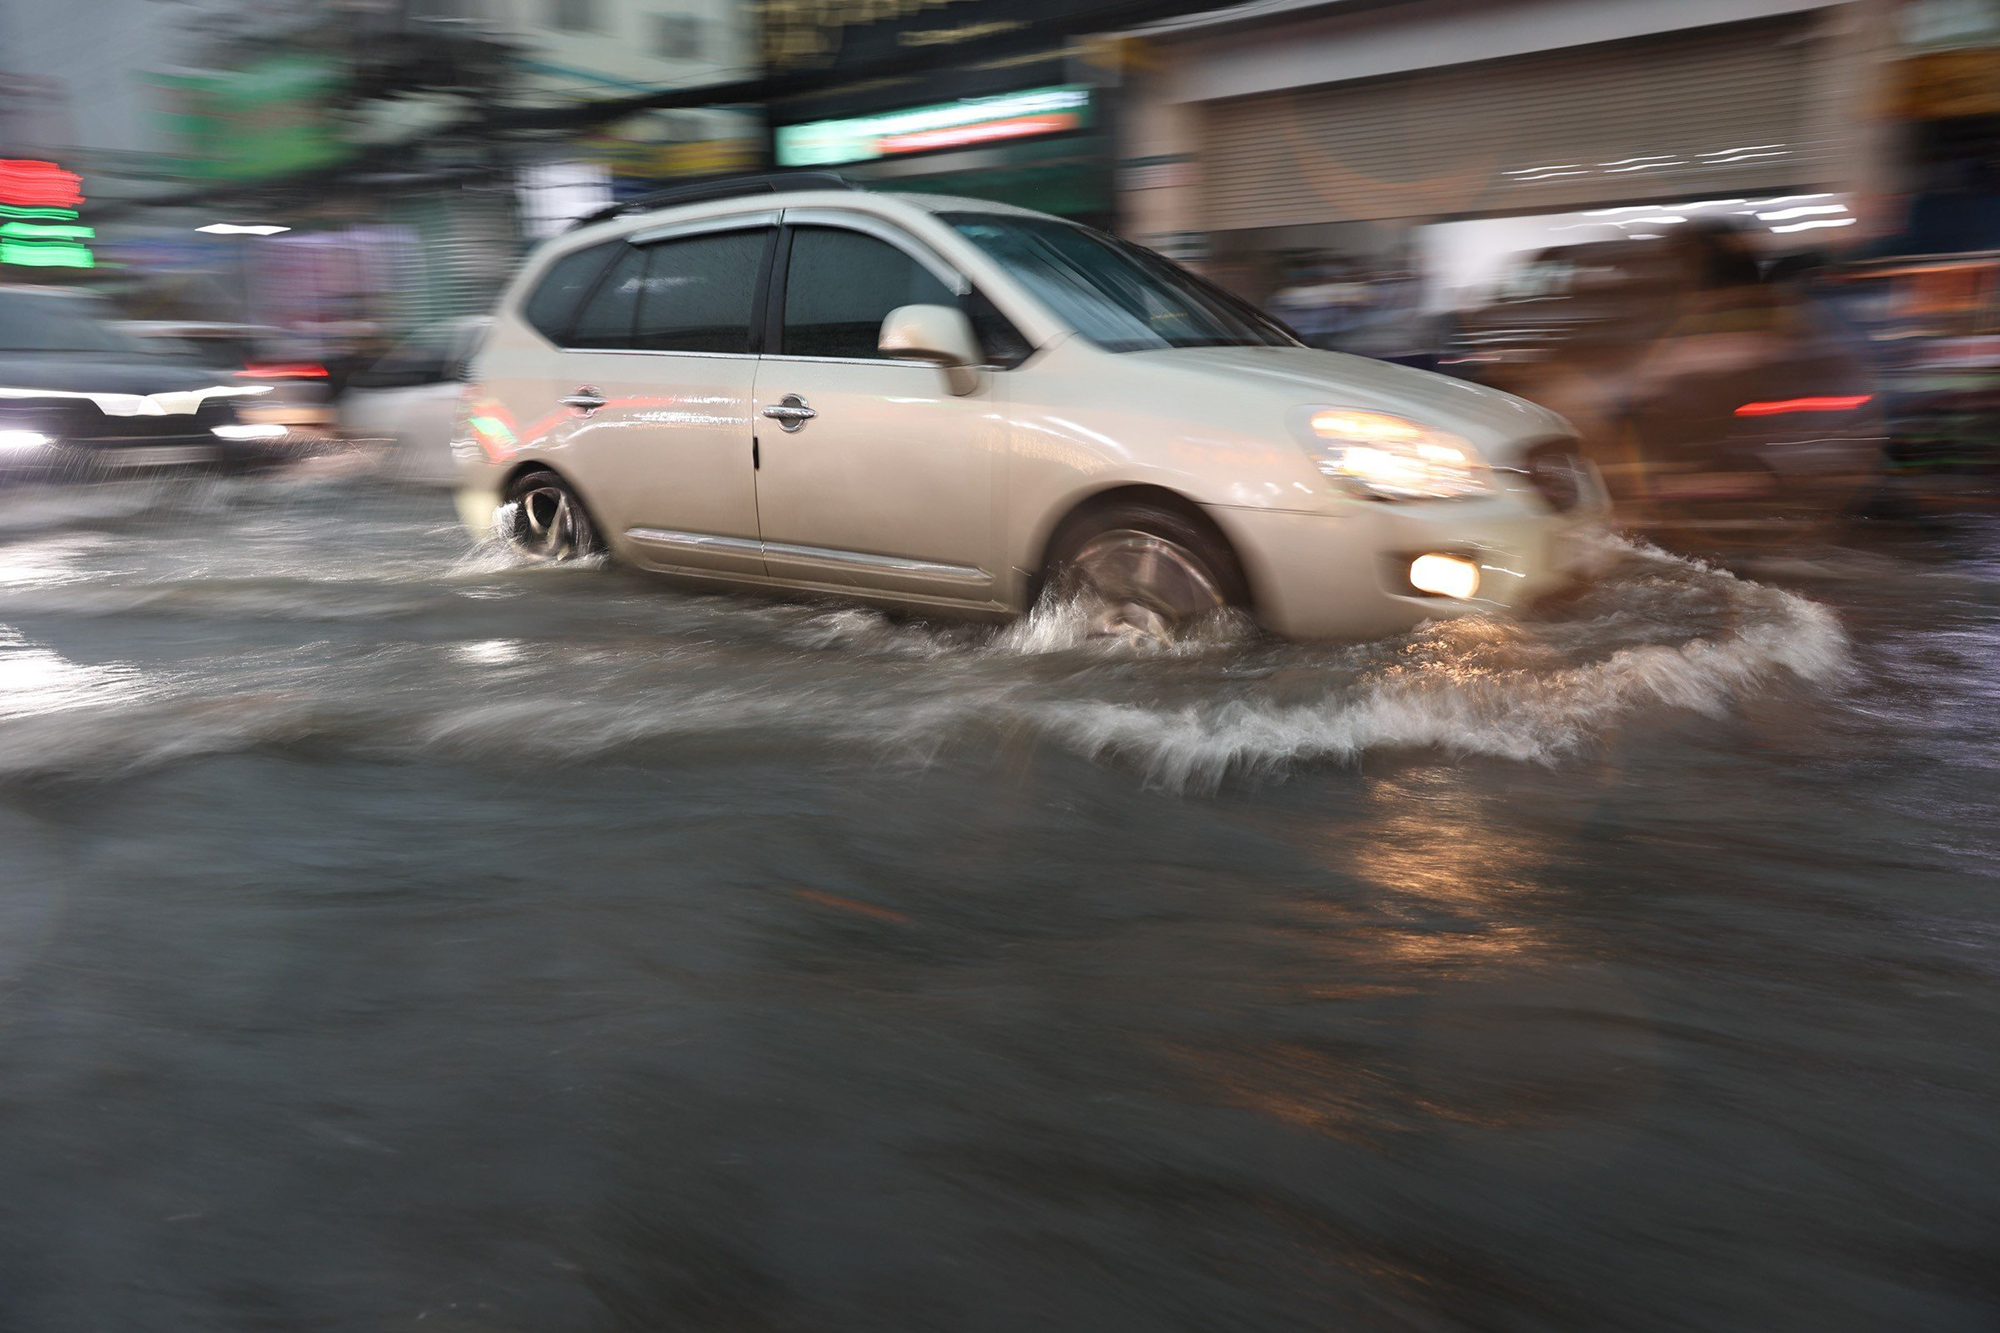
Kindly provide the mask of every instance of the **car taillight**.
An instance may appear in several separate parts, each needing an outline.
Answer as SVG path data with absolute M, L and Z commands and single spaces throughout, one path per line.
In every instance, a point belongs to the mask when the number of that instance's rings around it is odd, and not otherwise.
M 1781 400 L 1753 401 L 1734 408 L 1734 415 L 1741 417 L 1769 416 L 1803 412 L 1834 412 L 1854 410 L 1870 402 L 1873 394 L 1803 397 Z
M 324 378 L 329 375 L 325 366 L 315 363 L 253 363 L 234 373 L 235 377 L 263 379 L 308 378 Z

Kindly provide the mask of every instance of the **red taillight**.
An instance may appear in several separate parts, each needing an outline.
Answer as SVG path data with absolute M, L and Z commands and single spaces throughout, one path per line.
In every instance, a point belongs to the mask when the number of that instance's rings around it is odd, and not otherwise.
M 273 379 L 294 378 L 323 378 L 329 376 L 325 367 L 316 363 L 249 363 L 241 370 L 234 373 L 239 378 Z
M 1854 410 L 1871 401 L 1873 394 L 1860 395 L 1803 397 L 1790 399 L 1749 402 L 1739 406 L 1734 411 L 1735 415 L 1744 417 L 1777 415 L 1801 412 L 1830 412 Z

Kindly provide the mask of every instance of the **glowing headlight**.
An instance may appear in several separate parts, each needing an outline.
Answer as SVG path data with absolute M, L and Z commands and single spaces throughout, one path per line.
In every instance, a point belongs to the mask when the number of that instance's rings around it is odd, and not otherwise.
M 251 440 L 280 438 L 289 433 L 286 426 L 276 423 L 241 423 L 219 425 L 212 428 L 212 433 L 220 438 L 228 440 Z
M 42 447 L 52 443 L 51 437 L 36 431 L 21 429 L 0 430 L 0 454 L 24 452 Z
M 1418 591 L 1452 599 L 1465 600 L 1475 596 L 1479 586 L 1479 567 L 1474 561 L 1451 555 L 1432 553 L 1419 556 L 1412 563 L 1408 573 L 1410 584 Z
M 1318 462 L 1322 472 L 1374 497 L 1388 499 L 1455 498 L 1488 492 L 1487 468 L 1470 445 L 1454 435 L 1394 415 L 1360 410 L 1322 409 L 1311 413 L 1306 424 L 1319 443 Z

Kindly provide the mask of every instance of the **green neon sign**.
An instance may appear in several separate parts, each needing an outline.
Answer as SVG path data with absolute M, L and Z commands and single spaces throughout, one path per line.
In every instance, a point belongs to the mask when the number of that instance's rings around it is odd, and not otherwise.
M 20 221 L 0 222 L 0 237 L 24 240 L 50 240 L 85 241 L 94 237 L 94 230 L 87 226 L 71 224 L 49 224 Z
M 96 264 L 94 254 L 87 246 L 70 243 L 0 239 L 0 264 L 12 264 L 27 267 L 51 267 L 94 268 Z

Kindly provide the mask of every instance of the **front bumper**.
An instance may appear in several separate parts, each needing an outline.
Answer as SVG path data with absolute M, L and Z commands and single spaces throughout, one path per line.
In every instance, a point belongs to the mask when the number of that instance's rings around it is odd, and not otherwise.
M 277 465 L 297 457 L 305 446 L 299 438 L 289 436 L 270 440 L 226 441 L 208 434 L 183 437 L 163 437 L 136 443 L 124 441 L 68 440 L 0 453 L 0 482 L 88 481 L 171 472 L 231 472 Z
M 1597 577 L 1609 555 L 1603 527 L 1608 508 L 1599 487 L 1569 511 L 1557 513 L 1527 491 L 1511 489 L 1476 500 L 1399 503 L 1350 500 L 1320 513 L 1211 506 L 1205 508 L 1233 544 L 1244 565 L 1261 623 L 1278 634 L 1301 639 L 1367 639 L 1405 631 L 1426 620 L 1480 614 L 1511 614 Z M 1433 552 L 1474 560 L 1480 571 L 1478 592 L 1464 600 L 1418 594 L 1406 584 L 1410 561 Z

